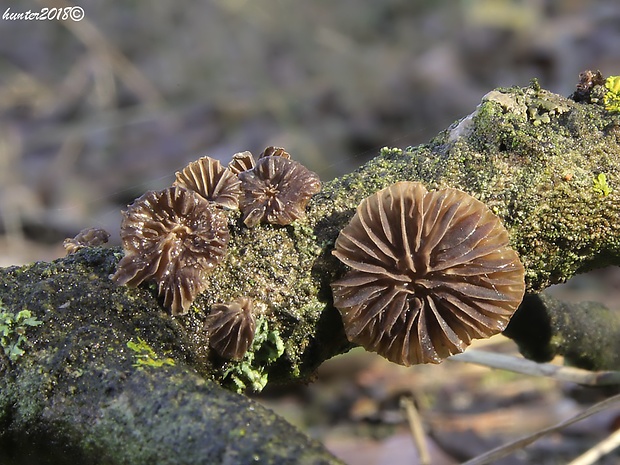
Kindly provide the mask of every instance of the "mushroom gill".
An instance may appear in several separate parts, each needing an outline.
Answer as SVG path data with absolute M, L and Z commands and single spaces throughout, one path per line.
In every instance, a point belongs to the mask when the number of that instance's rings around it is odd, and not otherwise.
M 256 320 L 253 311 L 253 303 L 251 299 L 246 297 L 242 297 L 225 304 L 215 304 L 205 322 L 205 328 L 209 335 L 209 345 L 222 357 L 228 359 L 241 360 L 253 342 L 256 329 Z
M 280 156 L 267 156 L 258 160 L 255 167 L 251 170 L 237 174 L 242 184 L 243 195 L 241 199 L 241 208 L 246 226 L 252 227 L 261 222 L 267 222 L 272 224 L 287 225 L 300 218 L 305 217 L 305 209 L 311 197 L 320 190 L 320 181 L 317 174 L 309 170 L 299 163 Z
M 176 173 L 176 180 L 173 185 L 183 187 L 194 191 L 206 199 L 224 207 L 231 209 L 238 209 L 239 203 L 239 197 L 241 193 L 240 182 L 234 172 L 222 166 L 219 160 L 214 159 L 210 157 L 202 157 L 199 160 L 192 162 L 181 171 Z
M 121 227 L 121 237 L 125 254 L 112 278 L 119 283 L 134 287 L 147 280 L 154 279 L 158 284 L 159 295 L 163 297 L 165 306 L 170 308 L 173 314 L 185 314 L 196 296 L 205 289 L 205 278 L 214 267 L 222 260 L 226 252 L 229 235 L 226 215 L 211 203 L 194 192 L 178 186 L 174 186 L 161 191 L 149 191 L 139 198 L 124 211 Z
M 341 313 L 348 339 L 399 364 L 436 363 L 451 355 L 462 352 L 474 338 L 485 338 L 502 331 L 523 298 L 525 287 L 523 266 L 516 252 L 510 248 L 508 233 L 499 220 L 483 203 L 456 188 L 428 192 L 421 183 L 399 182 L 370 196 L 362 201 L 350 223 L 339 233 L 333 254 L 352 269 L 332 284 L 334 303 Z

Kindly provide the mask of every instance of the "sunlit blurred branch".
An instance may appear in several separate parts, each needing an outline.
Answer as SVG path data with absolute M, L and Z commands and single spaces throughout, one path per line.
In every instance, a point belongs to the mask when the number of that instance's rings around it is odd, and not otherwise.
M 469 349 L 463 353 L 452 356 L 449 360 L 461 362 L 465 362 L 498 369 L 534 376 L 554 378 L 559 381 L 571 382 L 581 384 L 595 386 L 611 385 L 620 384 L 620 371 L 590 371 L 582 369 L 570 367 L 565 367 L 547 363 L 538 363 L 522 358 L 514 356 L 489 352 L 473 349 Z

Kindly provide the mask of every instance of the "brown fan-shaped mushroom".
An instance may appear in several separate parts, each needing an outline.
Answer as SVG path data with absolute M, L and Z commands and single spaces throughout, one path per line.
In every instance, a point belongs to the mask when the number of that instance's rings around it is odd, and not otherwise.
M 237 209 L 239 205 L 239 197 L 241 193 L 240 182 L 234 172 L 222 166 L 219 160 L 208 157 L 203 157 L 198 160 L 191 163 L 181 171 L 176 173 L 176 180 L 174 184 L 194 191 L 206 199 L 224 207 L 232 209 Z
M 205 327 L 209 334 L 209 344 L 221 357 L 236 360 L 241 360 L 253 342 L 256 328 L 256 321 L 253 312 L 253 305 L 252 300 L 246 297 L 242 297 L 225 304 L 219 304 L 213 305 L 211 312 L 205 323 Z
M 121 234 L 125 255 L 120 261 L 116 272 L 112 278 L 119 283 L 134 287 L 146 280 L 153 279 L 158 282 L 159 295 L 164 297 L 164 305 L 171 308 L 173 314 L 186 313 L 194 299 L 205 287 L 205 277 L 225 256 L 229 235 L 226 215 L 195 192 L 176 186 L 161 191 L 149 191 L 130 205 L 127 211 L 123 212 L 123 220 L 121 226 Z
M 243 194 L 241 202 L 241 207 L 244 217 L 244 223 L 251 228 L 263 220 L 272 224 L 287 225 L 305 215 L 305 208 L 312 196 L 320 191 L 320 182 L 317 174 L 309 170 L 299 163 L 282 157 L 267 156 L 259 160 L 253 170 L 238 173 L 242 184 Z
M 63 246 L 68 254 L 71 254 L 85 247 L 93 247 L 102 245 L 108 242 L 110 234 L 102 228 L 87 228 L 82 230 L 73 238 L 68 238 L 63 241 Z
M 228 169 L 232 172 L 237 175 L 242 172 L 253 169 L 256 165 L 255 160 L 251 152 L 247 151 L 239 152 L 234 154 L 231 161 L 228 166 Z
M 234 154 L 232 159 L 228 166 L 229 170 L 238 175 L 239 173 L 253 169 L 256 165 L 256 162 L 252 154 L 248 150 L 243 152 L 239 152 Z M 290 155 L 283 147 L 268 146 L 258 157 L 258 159 L 264 158 L 270 156 L 277 156 L 290 159 Z
M 460 190 L 450 189 L 428 192 L 421 183 L 400 182 L 370 196 L 361 203 L 351 221 L 339 234 L 333 254 L 352 269 L 343 278 L 332 283 L 334 304 L 341 312 L 347 336 L 350 340 L 395 362 L 407 366 L 418 363 L 438 363 L 447 356 L 463 351 L 473 338 L 488 337 L 503 330 L 524 295 L 524 269 L 515 251 L 510 248 L 508 234 L 498 218 L 481 202 Z
M 290 155 L 285 149 L 281 147 L 269 146 L 259 155 L 259 159 L 270 156 L 277 156 L 282 157 L 288 159 L 290 159 Z

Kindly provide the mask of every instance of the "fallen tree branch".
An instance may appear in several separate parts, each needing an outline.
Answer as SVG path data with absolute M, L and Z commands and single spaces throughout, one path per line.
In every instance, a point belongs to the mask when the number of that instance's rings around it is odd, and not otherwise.
M 404 180 L 421 181 L 429 188 L 456 187 L 483 201 L 502 219 L 525 266 L 528 292 L 536 292 L 585 270 L 620 263 L 620 159 L 620 117 L 596 105 L 578 103 L 533 87 L 502 89 L 488 93 L 476 111 L 436 137 L 430 144 L 404 150 L 389 148 L 355 172 L 327 184 L 310 202 L 306 219 L 285 227 L 265 225 L 250 229 L 244 227 L 237 213 L 228 212 L 231 237 L 227 256 L 210 277 L 208 289 L 199 296 L 189 314 L 173 319 L 160 304 L 153 284 L 133 289 L 117 285 L 109 279 L 122 255 L 118 249 L 86 248 L 60 261 L 0 270 L 0 299 L 8 316 L 27 310 L 43 324 L 21 329 L 23 354 L 2 360 L 0 383 L 0 441 L 17 454 L 25 453 L 24 445 L 37 438 L 62 450 L 70 445 L 94 463 L 144 463 L 150 448 L 177 458 L 175 463 L 200 463 L 201 454 L 221 460 L 229 454 L 257 455 L 268 463 L 293 454 L 299 463 L 302 449 L 319 463 L 334 461 L 322 448 L 293 432 L 282 440 L 284 426 L 257 406 L 213 386 L 212 380 L 237 389 L 307 379 L 324 360 L 350 349 L 338 312 L 331 305 L 330 283 L 346 270 L 331 254 L 336 237 L 363 198 L 395 182 Z M 264 346 L 241 362 L 225 362 L 210 351 L 203 323 L 212 305 L 245 296 L 251 297 L 263 311 Z M 591 325 L 605 328 L 608 335 L 620 334 L 618 320 L 592 318 Z M 618 369 L 612 357 L 596 369 Z M 596 186 L 605 173 L 605 189 Z M 523 336 L 537 323 L 523 326 Z M 230 463 L 244 463 L 233 455 Z M 574 361 L 590 360 L 580 354 Z

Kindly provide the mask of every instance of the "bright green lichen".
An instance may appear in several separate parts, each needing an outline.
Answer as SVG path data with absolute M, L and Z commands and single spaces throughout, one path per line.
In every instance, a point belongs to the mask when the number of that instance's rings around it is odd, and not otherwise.
M 594 180 L 593 185 L 594 183 L 594 191 L 604 196 L 609 195 L 612 191 L 611 187 L 607 183 L 606 175 L 604 173 L 600 173 Z
M 29 310 L 22 310 L 15 314 L 8 312 L 2 307 L 0 301 L 0 344 L 3 348 L 5 354 L 11 361 L 15 361 L 25 353 L 22 344 L 29 344 L 25 334 L 28 328 L 40 325 L 42 322 L 36 319 Z
M 608 90 L 604 97 L 604 102 L 606 110 L 616 112 L 620 112 L 620 76 L 611 76 L 606 79 L 605 84 L 605 88 Z
M 141 368 L 149 366 L 148 367 L 158 368 L 164 365 L 174 366 L 175 364 L 174 360 L 170 358 L 161 359 L 149 345 L 142 339 L 138 337 L 138 342 L 130 341 L 127 342 L 127 347 L 133 351 L 136 360 L 133 364 L 133 366 Z
M 268 379 L 268 367 L 276 361 L 284 352 L 284 344 L 277 330 L 269 330 L 267 318 L 259 318 L 254 339 L 251 349 L 245 355 L 241 362 L 233 364 L 224 371 L 224 383 L 228 384 L 231 382 L 236 391 L 240 393 L 249 388 L 256 392 L 260 392 L 266 386 Z

